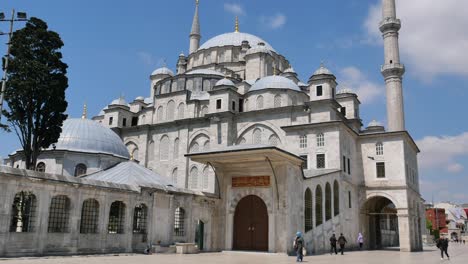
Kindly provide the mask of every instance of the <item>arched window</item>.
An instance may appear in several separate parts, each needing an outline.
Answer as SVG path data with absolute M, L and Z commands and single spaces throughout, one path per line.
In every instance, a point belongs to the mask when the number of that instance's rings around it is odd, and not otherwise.
M 209 151 L 210 149 L 210 141 L 208 140 L 204 143 L 203 150 L 205 151 Z
M 44 162 L 39 162 L 36 167 L 36 171 L 41 172 L 45 172 L 46 166 Z
M 326 183 L 325 190 L 325 217 L 326 221 L 330 220 L 332 217 L 332 203 L 331 198 L 332 200 L 331 191 L 331 187 L 329 183 Z
M 325 134 L 321 133 L 317 135 L 317 145 L 318 147 L 322 147 L 325 146 L 325 142 L 324 135 Z
M 157 118 L 158 122 L 162 122 L 164 119 L 163 120 L 164 114 L 163 116 L 164 112 L 163 106 L 159 106 L 157 110 Z
M 320 185 L 319 184 L 316 188 L 315 195 L 315 218 L 316 226 L 318 226 L 322 224 L 323 222 L 323 198 L 322 189 Z
M 184 119 L 185 113 L 185 104 L 183 103 L 181 103 L 178 105 L 177 114 L 178 112 L 177 117 L 179 119 Z
M 383 144 L 382 142 L 378 142 L 377 144 L 376 142 L 376 155 L 383 155 L 384 153 Z
M 77 165 L 76 164 L 74 175 L 76 177 L 83 175 L 85 175 L 87 172 L 87 166 L 85 164 L 81 163 Z
M 202 180 L 203 190 L 207 190 L 209 186 L 209 168 L 210 167 L 206 166 L 203 171 L 203 178 Z
M 148 161 L 153 161 L 154 159 L 154 142 L 152 139 L 149 143 L 148 148 Z
M 339 186 L 337 181 L 335 179 L 333 186 L 334 204 L 334 216 L 337 216 L 339 214 L 340 210 L 339 197 L 340 197 L 339 190 Z
M 139 150 L 137 147 L 133 149 L 131 153 L 131 157 L 133 160 L 137 160 L 138 162 L 139 158 Z
M 263 109 L 264 104 L 263 101 L 263 96 L 259 95 L 256 100 L 256 109 L 259 110 Z
M 275 135 L 271 135 L 269 139 L 269 145 L 274 146 L 278 146 L 279 142 L 279 138 Z
M 168 136 L 165 135 L 161 138 L 160 143 L 160 160 L 165 161 L 165 160 L 169 160 L 169 140 Z
M 190 171 L 190 188 L 193 189 L 197 189 L 198 187 L 198 168 L 194 166 Z
M 241 145 L 246 144 L 246 140 L 243 136 L 239 141 L 238 145 Z
M 99 208 L 99 204 L 97 200 L 93 199 L 88 199 L 83 202 L 81 215 L 80 226 L 80 233 L 85 234 L 94 234 L 98 233 Z
M 312 193 L 310 189 L 308 187 L 305 192 L 304 199 L 304 214 L 305 228 L 305 232 L 309 232 L 308 231 L 313 229 L 312 209 Z
M 183 236 L 185 235 L 184 228 L 185 212 L 183 208 L 179 207 L 175 210 L 174 230 L 175 237 L 176 236 Z
M 168 102 L 167 107 L 166 116 L 166 120 L 170 121 L 174 120 L 175 104 L 173 100 L 172 100 Z
M 176 167 L 172 172 L 172 179 L 174 186 L 177 186 L 178 180 L 178 170 Z
M 177 137 L 174 141 L 174 149 L 173 154 L 174 158 L 173 156 L 174 159 L 178 159 L 179 155 L 179 142 L 180 142 L 178 138 Z
M 108 232 L 108 233 L 113 234 L 123 234 L 125 226 L 124 227 L 125 219 L 125 212 L 126 208 L 125 204 L 121 201 L 116 201 L 111 204 L 111 205 L 109 213 Z
M 57 195 L 52 198 L 49 209 L 48 228 L 48 233 L 67 233 L 69 225 L 70 205 L 70 200 L 67 196 L 63 195 Z
M 252 139 L 253 144 L 261 144 L 262 142 L 262 133 L 260 129 L 256 128 L 253 132 L 253 141 Z
M 199 145 L 196 141 L 195 143 L 193 143 L 190 149 L 190 153 L 200 152 L 199 151 Z
M 34 223 L 36 215 L 36 209 L 37 203 L 35 195 L 31 192 L 25 191 L 21 191 L 16 194 L 12 205 L 12 209 L 10 227 L 10 232 L 30 232 L 34 231 Z
M 275 108 L 283 106 L 282 105 L 282 100 L 281 95 L 276 95 L 274 98 L 274 106 Z
M 145 204 L 141 204 L 136 206 L 134 210 L 133 225 L 133 233 L 146 234 L 147 232 L 147 218 L 148 210 L 146 205 Z

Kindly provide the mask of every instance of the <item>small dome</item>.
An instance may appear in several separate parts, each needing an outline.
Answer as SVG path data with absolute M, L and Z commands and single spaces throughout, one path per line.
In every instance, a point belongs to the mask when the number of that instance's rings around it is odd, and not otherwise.
M 160 75 L 167 75 L 174 76 L 174 74 L 169 68 L 165 67 L 162 67 L 157 69 L 152 72 L 151 76 Z
M 313 75 L 333 75 L 333 73 L 322 64 L 319 69 L 315 71 Z
M 257 45 L 249 49 L 246 53 L 246 55 L 256 54 L 259 53 L 263 53 L 267 54 L 272 55 L 271 51 L 263 44 L 264 45 Z
M 222 86 L 235 86 L 235 84 L 230 80 L 226 78 L 219 80 L 215 85 L 215 87 Z
M 91 120 L 74 118 L 65 120 L 62 127 L 62 131 L 58 140 L 55 144 L 55 150 L 64 150 L 88 153 L 92 153 L 99 154 L 97 153 L 107 154 L 128 159 L 130 156 L 127 149 L 118 135 L 113 131 L 97 122 Z M 49 149 L 53 149 L 52 145 Z
M 301 89 L 291 80 L 285 77 L 275 75 L 273 76 L 268 76 L 261 79 L 254 83 L 249 91 L 255 91 L 265 89 L 290 89 L 296 91 L 301 91 Z
M 242 46 L 242 41 L 248 41 L 250 46 L 255 46 L 259 43 L 264 43 L 266 48 L 271 51 L 275 52 L 273 47 L 260 38 L 251 34 L 238 32 L 230 32 L 232 33 L 227 33 L 216 36 L 210 39 L 200 46 L 199 50 L 207 49 L 215 47 L 232 46 Z
M 135 98 L 135 101 L 144 101 L 144 97 L 143 96 L 139 96 Z
M 128 105 L 124 98 L 120 97 L 116 99 L 111 102 L 110 105 L 121 105 L 128 106 Z
M 383 127 L 383 125 L 379 122 L 375 120 L 372 120 L 368 125 L 368 127 Z
M 282 73 L 296 73 L 292 66 L 291 66 Z
M 305 87 L 309 85 L 302 82 L 298 82 L 298 86 L 303 87 Z
M 337 94 L 354 94 L 353 90 L 349 88 L 346 88 L 342 89 L 338 91 L 337 90 Z

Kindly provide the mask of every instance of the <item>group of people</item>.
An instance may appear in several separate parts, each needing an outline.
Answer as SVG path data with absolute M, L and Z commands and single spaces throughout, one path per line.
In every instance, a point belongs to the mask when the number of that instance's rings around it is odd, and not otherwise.
M 337 245 L 339 245 L 341 255 L 344 255 L 345 246 L 348 242 L 344 235 L 341 233 L 339 237 L 337 239 L 335 234 L 332 235 L 329 240 L 330 240 L 330 245 L 331 247 L 330 254 L 333 254 L 333 251 L 337 256 L 338 252 Z M 301 262 L 303 261 L 303 257 L 305 254 L 305 245 L 303 237 L 301 232 L 297 232 L 293 243 L 294 249 L 296 253 L 297 258 L 296 262 Z M 359 248 L 361 251 L 364 243 L 364 240 L 363 236 L 360 232 L 358 235 L 357 242 L 359 244 Z

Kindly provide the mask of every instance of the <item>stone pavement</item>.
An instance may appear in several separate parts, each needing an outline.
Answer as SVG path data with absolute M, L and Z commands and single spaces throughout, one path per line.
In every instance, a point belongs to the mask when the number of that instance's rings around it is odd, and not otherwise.
M 272 264 L 295 263 L 295 257 L 289 257 L 282 254 L 256 253 L 244 252 L 224 252 L 220 253 L 207 253 L 192 255 L 130 255 L 112 256 L 114 255 L 93 256 L 57 257 L 31 258 L 0 259 L 0 264 L 106 264 L 181 264 L 193 263 L 212 264 L 261 264 L 265 263 Z M 316 264 L 327 263 L 352 263 L 360 264 L 364 263 L 391 264 L 403 263 L 406 264 L 421 264 L 444 263 L 448 260 L 440 261 L 440 253 L 438 249 L 434 247 L 425 248 L 424 252 L 410 253 L 395 251 L 377 251 L 347 252 L 344 256 L 338 255 L 332 255 L 306 256 L 303 262 Z M 451 257 L 450 263 L 457 264 L 467 263 L 468 255 L 468 245 L 461 245 L 451 244 L 449 248 L 449 253 Z

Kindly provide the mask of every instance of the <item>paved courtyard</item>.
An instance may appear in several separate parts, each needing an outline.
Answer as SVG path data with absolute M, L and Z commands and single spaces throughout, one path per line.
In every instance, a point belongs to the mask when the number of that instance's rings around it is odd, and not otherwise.
M 295 258 L 286 256 L 282 254 L 256 253 L 242 252 L 223 252 L 221 253 L 208 253 L 192 255 L 131 255 L 115 256 L 111 255 L 97 256 L 56 257 L 32 258 L 6 259 L 0 259 L 0 263 L 9 264 L 82 264 L 108 264 L 151 264 L 155 263 L 162 264 L 182 264 L 191 263 L 216 264 L 220 263 L 225 264 L 265 263 L 272 264 L 295 263 Z M 409 264 L 413 263 L 420 264 L 443 263 L 440 259 L 440 253 L 436 247 L 425 248 L 424 252 L 416 253 L 401 253 L 397 251 L 376 251 L 348 252 L 344 256 L 338 255 L 339 256 L 322 255 L 305 257 L 304 262 L 309 263 L 366 263 L 391 264 L 402 263 Z M 450 263 L 458 264 L 467 263 L 468 255 L 468 245 L 458 245 L 452 244 L 449 249 L 449 253 L 451 257 Z

